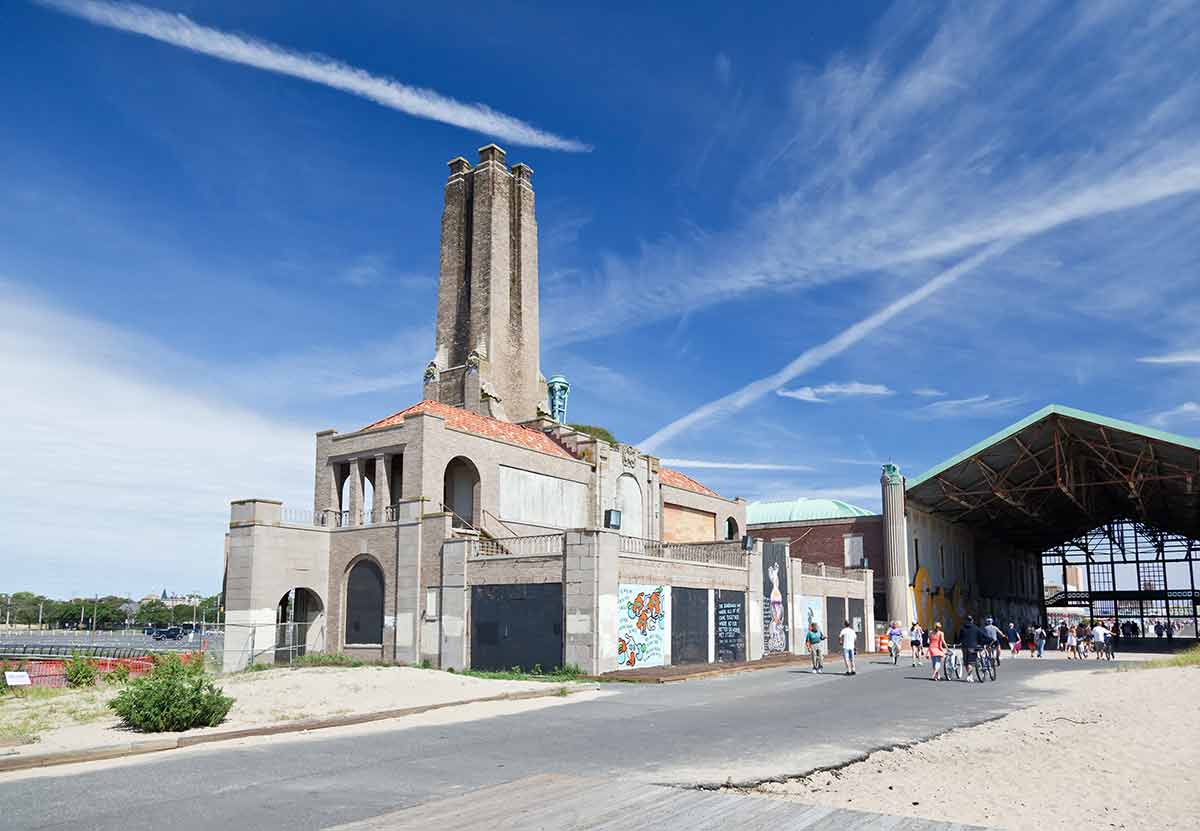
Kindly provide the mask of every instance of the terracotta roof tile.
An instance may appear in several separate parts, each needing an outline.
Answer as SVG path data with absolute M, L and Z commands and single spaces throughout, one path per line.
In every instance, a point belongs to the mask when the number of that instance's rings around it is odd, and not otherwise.
M 662 484 L 681 489 L 709 496 L 720 497 L 717 493 L 683 473 L 666 467 L 660 467 L 660 480 Z
M 457 407 L 430 400 L 424 400 L 395 414 L 364 427 L 363 431 L 399 425 L 408 415 L 429 414 L 443 418 L 448 428 L 485 437 L 555 456 L 572 459 L 576 458 L 545 433 L 517 424 L 502 421 Z

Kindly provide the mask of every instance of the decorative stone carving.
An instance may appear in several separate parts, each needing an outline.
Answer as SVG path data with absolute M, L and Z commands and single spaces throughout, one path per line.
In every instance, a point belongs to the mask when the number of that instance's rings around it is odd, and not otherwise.
M 467 357 L 466 364 L 469 371 L 474 371 L 478 372 L 481 364 L 482 358 L 481 354 L 477 350 L 472 350 Z
M 567 402 L 570 389 L 570 384 L 563 375 L 555 375 L 546 384 L 548 392 L 549 411 L 552 418 L 559 423 L 566 423 Z
M 431 361 L 424 370 L 424 383 L 429 384 L 438 380 L 439 374 L 439 369 L 435 361 Z
M 902 483 L 903 479 L 898 467 L 894 464 L 889 463 L 882 466 L 882 477 L 887 484 L 897 484 Z
M 629 445 L 621 445 L 621 456 L 623 467 L 631 469 L 636 468 L 640 457 L 640 454 L 636 447 Z

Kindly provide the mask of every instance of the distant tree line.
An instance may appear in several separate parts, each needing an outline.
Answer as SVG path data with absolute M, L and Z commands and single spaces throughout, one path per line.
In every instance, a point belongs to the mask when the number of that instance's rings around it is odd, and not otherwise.
M 10 623 L 14 625 L 36 625 L 41 620 L 42 624 L 55 628 L 89 628 L 108 629 L 124 627 L 127 622 L 138 625 L 168 625 L 201 620 L 212 621 L 216 619 L 220 599 L 217 594 L 203 599 L 196 605 L 181 603 L 172 607 L 159 600 L 135 601 L 125 597 L 111 596 L 58 600 L 29 592 L 15 592 L 8 595 L 0 593 L 0 623 Z

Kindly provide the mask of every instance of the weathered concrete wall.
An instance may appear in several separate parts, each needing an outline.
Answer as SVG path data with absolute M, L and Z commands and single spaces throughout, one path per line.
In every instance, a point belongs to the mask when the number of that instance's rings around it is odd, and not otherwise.
M 707 539 L 725 539 L 728 519 L 732 518 L 736 524 L 739 534 L 744 533 L 746 528 L 745 502 L 738 500 L 729 500 L 663 484 L 660 488 L 660 502 L 664 511 L 662 539 L 674 541 L 699 541 Z M 708 536 L 687 538 L 668 535 L 681 533 L 669 527 L 664 507 L 669 504 L 699 512 L 712 514 L 714 518 Z M 686 533 L 692 533 L 690 528 Z
M 716 517 L 713 513 L 668 502 L 663 503 L 663 540 L 670 542 L 695 542 L 716 540 Z
M 587 528 L 590 513 L 588 509 L 589 488 L 586 482 L 575 481 L 501 464 L 498 468 L 498 515 L 505 524 L 517 523 L 540 528 Z
M 747 569 L 720 565 L 713 565 L 623 554 L 619 558 L 618 573 L 619 583 L 641 583 L 712 589 L 746 590 L 748 579 Z M 757 577 L 760 585 L 762 578 L 760 573 Z

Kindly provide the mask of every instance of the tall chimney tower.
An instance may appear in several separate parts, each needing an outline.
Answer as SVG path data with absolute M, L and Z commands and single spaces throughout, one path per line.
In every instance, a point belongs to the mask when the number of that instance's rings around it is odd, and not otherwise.
M 435 354 L 425 373 L 425 397 L 510 421 L 528 421 L 546 412 L 546 383 L 540 373 L 539 350 L 537 231 L 531 168 L 521 163 L 507 168 L 503 149 L 493 144 L 480 148 L 476 167 L 460 157 L 449 162 L 450 174 L 445 190 L 441 230 L 439 289 Z

